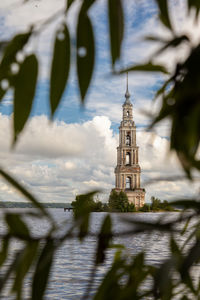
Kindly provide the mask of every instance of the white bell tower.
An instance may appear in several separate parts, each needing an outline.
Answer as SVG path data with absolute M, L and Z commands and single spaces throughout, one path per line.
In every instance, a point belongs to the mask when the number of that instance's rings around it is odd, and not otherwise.
M 140 187 L 140 179 L 141 169 L 139 165 L 139 158 L 138 156 L 139 148 L 136 143 L 136 128 L 135 124 L 133 120 L 133 106 L 130 100 L 130 96 L 128 88 L 128 72 L 127 75 L 127 84 L 125 96 L 126 100 L 122 106 L 123 110 L 123 115 L 121 123 L 119 129 L 119 145 L 117 148 L 117 165 L 115 169 L 116 182 L 115 183 L 115 189 L 117 192 L 124 191 L 127 195 L 129 202 L 135 205 L 136 209 L 143 206 L 145 202 L 145 190 Z

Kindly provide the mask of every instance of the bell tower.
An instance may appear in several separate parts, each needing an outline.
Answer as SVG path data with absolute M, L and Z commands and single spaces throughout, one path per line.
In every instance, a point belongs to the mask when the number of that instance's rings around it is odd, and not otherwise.
M 133 106 L 130 100 L 130 94 L 128 88 L 128 72 L 127 75 L 127 81 L 126 86 L 125 101 L 122 106 L 123 110 L 123 114 L 121 123 L 119 129 L 119 145 L 117 148 L 117 165 L 115 169 L 115 189 L 117 192 L 124 191 L 127 195 L 129 202 L 135 205 L 136 209 L 143 206 L 145 202 L 145 190 L 140 187 L 140 179 L 141 169 L 139 165 L 139 158 L 138 156 L 139 148 L 136 143 L 136 128 L 135 124 L 133 120 Z

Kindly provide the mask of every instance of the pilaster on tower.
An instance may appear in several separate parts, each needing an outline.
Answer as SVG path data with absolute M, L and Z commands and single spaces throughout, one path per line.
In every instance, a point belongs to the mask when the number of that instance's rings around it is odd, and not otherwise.
M 127 75 L 127 80 L 125 97 L 125 101 L 122 106 L 123 111 L 122 118 L 119 129 L 119 145 L 117 148 L 117 165 L 115 169 L 115 176 L 116 178 L 115 189 L 117 192 L 124 191 L 127 195 L 129 202 L 135 205 L 136 209 L 143 206 L 145 202 L 145 190 L 140 187 L 140 179 L 141 169 L 139 165 L 139 148 L 136 143 L 136 128 L 135 124 L 133 120 L 133 106 L 130 100 L 130 94 L 128 88 L 128 73 Z

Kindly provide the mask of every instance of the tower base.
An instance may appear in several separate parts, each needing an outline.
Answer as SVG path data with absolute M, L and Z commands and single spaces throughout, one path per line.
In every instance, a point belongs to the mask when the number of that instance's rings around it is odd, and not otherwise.
M 116 188 L 112 190 L 114 190 L 119 193 L 121 191 L 123 191 L 127 195 L 129 204 L 130 203 L 133 203 L 136 209 L 136 210 L 144 206 L 145 202 L 145 189 L 139 188 L 133 189 L 135 190 L 127 189 L 120 189 Z

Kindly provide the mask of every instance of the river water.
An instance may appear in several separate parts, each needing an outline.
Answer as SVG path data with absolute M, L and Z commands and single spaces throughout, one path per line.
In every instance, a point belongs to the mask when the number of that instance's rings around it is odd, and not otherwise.
M 94 253 L 96 245 L 96 237 L 87 237 L 82 243 L 76 239 L 67 240 L 57 251 L 50 277 L 49 284 L 46 293 L 46 299 L 51 300 L 60 300 L 62 299 L 77 300 L 81 299 L 86 289 L 93 265 Z M 167 236 L 162 233 L 154 232 L 152 235 L 145 233 L 127 237 L 119 236 L 113 241 L 118 244 L 124 244 L 127 248 L 127 254 L 136 254 L 142 250 L 146 250 L 146 260 L 151 263 L 158 264 L 168 257 L 168 249 Z M 129 213 L 121 214 L 113 213 L 111 215 L 113 222 L 115 232 L 121 232 L 130 228 L 128 224 L 121 219 L 126 219 L 135 218 L 135 214 L 139 220 L 154 221 L 160 218 L 177 218 L 178 213 L 145 213 L 133 214 Z M 108 252 L 106 263 L 99 267 L 95 279 L 95 288 L 99 285 L 103 276 L 110 266 L 115 251 L 113 250 Z M 49 209 L 50 212 L 58 223 L 68 219 L 70 224 L 72 217 L 72 212 L 65 212 L 61 209 Z M 33 231 L 36 235 L 46 231 L 48 227 L 47 223 L 33 218 L 28 221 Z M 92 213 L 91 228 L 92 232 L 97 232 L 106 213 Z M 25 299 L 30 299 L 27 295 L 30 290 L 30 281 L 29 279 L 25 281 Z M 8 294 L 8 286 L 0 297 L 0 299 L 6 299 L 10 300 L 14 298 Z M 18 247 L 17 240 L 13 245 L 13 250 Z M 5 229 L 1 220 L 1 232 Z M 2 215 L 2 210 L 0 213 L 0 218 Z

